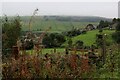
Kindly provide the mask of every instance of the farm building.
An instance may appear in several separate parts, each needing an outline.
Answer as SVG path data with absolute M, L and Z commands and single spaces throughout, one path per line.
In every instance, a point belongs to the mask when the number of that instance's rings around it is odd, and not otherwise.
M 88 24 L 85 28 L 85 30 L 89 31 L 92 30 L 96 29 L 96 27 L 92 24 Z

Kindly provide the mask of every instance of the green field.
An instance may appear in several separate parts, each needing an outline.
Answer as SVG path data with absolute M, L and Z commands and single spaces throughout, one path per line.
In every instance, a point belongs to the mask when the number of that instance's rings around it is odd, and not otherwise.
M 52 54 L 54 53 L 54 49 L 56 49 L 56 53 L 60 53 L 62 55 L 66 54 L 65 53 L 65 48 L 46 48 L 42 49 L 42 54 L 47 54 L 45 53 Z M 29 54 L 34 54 L 34 51 L 32 50 L 27 50 L 25 51 Z M 79 51 L 75 52 L 78 54 L 81 54 L 81 52 Z M 74 54 L 74 51 L 69 51 L 70 53 L 73 52 Z M 84 53 L 86 53 L 85 51 Z
M 49 54 L 54 53 L 54 48 L 46 48 L 42 49 L 42 54 L 44 54 L 48 53 Z M 56 48 L 56 52 L 59 53 L 57 52 L 61 53 L 64 53 L 65 51 L 65 49 L 63 48 Z M 35 52 L 32 50 L 27 50 L 26 52 L 30 54 L 33 54 Z
M 67 21 L 57 21 L 51 20 L 47 21 L 42 20 L 38 21 L 33 22 L 31 26 L 31 30 L 40 30 L 41 29 L 43 31 L 47 29 L 49 28 L 47 27 L 51 27 L 51 30 L 50 31 L 58 32 L 67 31 L 73 29 L 73 25 L 75 29 L 76 28 L 85 28 L 88 24 L 92 24 L 96 26 L 98 25 L 98 22 L 73 22 L 71 23 Z M 25 30 L 29 30 L 28 23 L 26 22 L 27 23 L 23 23 L 23 25 L 22 30 L 27 31 Z
M 31 29 L 34 33 L 38 33 L 43 31 L 49 28 L 50 27 L 52 28 L 47 32 L 50 33 L 60 33 L 64 31 L 68 31 L 73 29 L 73 27 L 76 28 L 81 28 L 79 29 L 85 28 L 88 24 L 92 24 L 96 26 L 99 24 L 99 21 L 94 21 L 96 22 L 89 21 L 91 20 L 84 22 L 86 21 L 69 21 L 71 20 L 66 21 L 62 20 L 64 21 L 59 21 L 54 17 L 56 19 L 48 18 L 48 20 L 44 20 L 46 19 L 42 17 L 35 17 L 31 24 Z M 94 31 L 89 31 L 85 34 L 80 35 L 72 38 L 73 44 L 75 44 L 75 42 L 79 40 L 83 41 L 85 46 L 90 46 L 94 44 L 96 39 L 96 34 L 100 33 L 97 31 L 99 30 L 92 30 Z M 22 19 L 22 26 L 23 24 L 22 29 L 24 31 L 29 30 L 29 26 L 28 25 L 30 17 L 26 17 L 28 16 L 20 18 Z M 111 44 L 112 42 L 113 41 L 111 37 L 111 33 L 115 32 L 113 31 L 115 30 L 105 30 L 103 31 L 106 35 L 107 33 L 107 39 Z M 52 49 L 43 49 L 42 52 L 45 53 L 50 53 L 54 50 Z M 57 48 L 57 52 L 64 52 L 64 49 L 59 48 L 58 50 Z M 67 46 L 67 41 L 62 45 L 63 46 Z M 32 51 L 31 49 L 30 52 Z
M 80 35 L 72 38 L 73 44 L 77 41 L 80 40 L 84 42 L 84 45 L 89 46 L 95 43 L 96 38 L 96 34 L 100 33 L 99 32 L 98 30 L 92 30 L 94 31 L 89 31 L 85 34 Z M 106 39 L 108 42 L 112 43 L 112 41 L 113 41 L 111 37 L 113 36 L 111 34 L 116 31 L 112 30 L 104 30 L 103 33 L 106 34 L 107 34 Z M 66 45 L 68 43 L 66 42 L 62 45 Z
M 51 27 L 51 31 L 50 29 L 51 33 L 53 31 L 57 32 L 66 31 L 73 29 L 73 27 L 76 28 L 85 28 L 88 24 L 92 24 L 96 26 L 98 25 L 101 20 L 107 21 L 111 21 L 111 20 L 110 18 L 106 18 L 97 16 L 65 16 L 55 15 L 53 16 L 45 15 L 43 16 L 35 16 L 32 18 L 31 25 L 31 30 L 33 31 L 37 31 L 35 30 L 39 31 L 43 31 L 47 29 L 49 27 Z M 24 31 L 28 31 L 29 29 L 29 23 L 31 16 L 22 16 L 20 17 L 21 21 L 22 29 Z M 8 17 L 10 21 L 11 20 L 15 18 L 15 16 L 10 16 Z
M 85 46 L 90 46 L 94 44 L 96 39 L 96 34 L 100 33 L 99 32 L 99 30 L 92 30 L 94 31 L 89 31 L 85 34 L 80 35 L 72 38 L 73 44 L 75 44 L 75 42 L 79 40 L 83 41 Z M 106 37 L 107 42 L 112 43 L 113 42 L 112 37 L 112 35 L 111 34 L 116 31 L 112 30 L 103 30 L 103 33 L 108 35 Z M 49 53 L 47 54 L 54 53 L 54 48 L 45 48 L 43 49 L 42 50 L 43 55 L 44 54 Z M 56 52 L 59 53 L 57 52 L 64 53 L 65 51 L 65 49 L 63 48 L 56 48 Z M 33 50 L 29 50 L 26 52 L 30 53 L 33 53 Z M 63 45 L 63 46 L 67 46 L 67 40 Z M 79 53 L 81 52 L 76 52 Z
M 65 21 L 63 17 L 59 17 L 64 20 L 59 21 L 57 18 L 58 17 L 51 17 L 47 19 L 49 20 L 47 20 L 42 16 L 40 17 L 34 17 L 34 18 L 31 23 L 31 30 L 34 31 L 38 30 L 39 32 L 40 28 L 42 32 L 43 31 L 47 29 L 49 28 L 47 27 L 51 27 L 51 30 L 50 31 L 60 32 L 63 31 L 67 31 L 73 29 L 73 27 L 76 28 L 85 28 L 88 24 L 92 24 L 96 26 L 98 25 L 99 21 L 98 20 L 96 21 L 91 21 L 91 19 L 87 21 L 84 20 L 79 20 L 80 19 L 81 19 L 81 17 L 79 18 L 78 19 L 78 21 L 74 20 L 72 20 L 72 21 L 68 19 L 68 20 Z M 23 26 L 22 27 L 23 32 L 24 31 L 29 30 L 29 26 L 28 23 L 29 25 L 30 16 L 25 16 L 21 17 L 21 21 L 23 22 L 21 22 Z M 87 19 L 89 19 L 88 17 Z

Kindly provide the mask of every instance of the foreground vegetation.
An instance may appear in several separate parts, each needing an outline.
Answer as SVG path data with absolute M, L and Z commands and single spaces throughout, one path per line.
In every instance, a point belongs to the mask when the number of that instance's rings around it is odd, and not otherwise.
M 85 33 L 77 33 L 81 30 L 79 29 L 75 29 L 70 31 L 70 35 L 65 35 L 64 32 L 55 34 L 56 33 L 49 33 L 47 34 L 43 33 L 39 33 L 42 34 L 43 41 L 42 45 L 38 44 L 39 46 L 43 46 L 45 49 L 40 48 L 42 47 L 35 48 L 37 44 L 33 42 L 34 35 L 27 35 L 27 40 L 26 38 L 22 40 L 22 45 L 20 46 L 17 45 L 17 42 L 20 41 L 22 28 L 20 17 L 19 16 L 10 21 L 6 16 L 3 22 L 2 26 L 3 30 L 2 32 L 3 44 L 3 49 L 2 56 L 3 60 L 2 68 L 3 80 L 6 79 L 6 80 L 11 79 L 34 79 L 47 78 L 45 79 L 52 78 L 67 78 L 84 79 L 82 78 L 89 79 L 96 79 L 94 78 L 101 79 L 105 78 L 108 79 L 119 79 L 120 77 L 120 66 L 119 68 L 120 62 L 120 48 L 120 19 L 115 19 L 114 18 L 112 22 L 101 21 L 98 26 L 96 30 L 88 30 L 83 31 L 83 30 L 81 31 Z M 113 25 L 116 24 L 114 30 L 111 29 L 112 24 Z M 64 46 L 64 41 L 66 46 Z M 45 35 L 44 39 L 43 35 Z M 37 37 L 34 38 L 37 39 Z M 48 49 L 45 48 L 47 47 Z M 54 49 L 57 48 L 59 49 Z M 81 54 L 76 54 L 79 53 Z M 82 54 L 85 53 L 87 54 Z
M 110 51 L 107 52 L 107 55 L 104 66 L 102 63 L 99 59 L 99 57 L 94 59 L 95 58 L 87 59 L 89 58 L 88 56 L 89 54 L 86 55 L 76 54 L 74 52 L 67 54 L 60 52 L 61 53 L 43 54 L 39 54 L 39 56 L 35 56 L 35 54 L 31 56 L 29 55 L 19 55 L 18 59 L 15 60 L 12 56 L 3 66 L 3 79 L 14 79 L 12 78 L 21 79 L 33 79 L 50 78 L 68 78 L 85 79 L 83 78 L 92 79 L 96 79 L 94 78 L 101 79 L 105 78 L 107 79 L 111 78 L 114 79 L 118 79 L 120 78 L 119 76 L 120 70 L 119 65 L 120 52 L 119 54 L 118 49 L 116 45 L 109 47 L 112 48 L 114 47 L 116 49 L 112 49 L 112 52 Z

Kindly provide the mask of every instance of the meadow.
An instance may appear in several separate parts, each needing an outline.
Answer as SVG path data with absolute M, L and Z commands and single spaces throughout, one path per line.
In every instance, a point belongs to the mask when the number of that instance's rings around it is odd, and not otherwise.
M 60 53 L 64 53 L 65 52 L 65 48 L 43 48 L 42 50 L 42 54 L 44 54 L 48 53 L 49 54 L 54 53 L 54 49 L 56 49 L 56 52 Z M 34 50 L 33 49 L 31 50 L 27 50 L 25 51 L 29 54 L 34 54 Z
M 94 44 L 95 44 L 96 38 L 96 34 L 99 34 L 99 30 L 91 30 L 93 31 L 89 31 L 85 34 L 83 34 L 73 37 L 72 40 L 74 45 L 75 43 L 75 42 L 79 40 L 83 41 L 85 46 L 90 46 Z M 107 36 L 107 40 L 109 43 L 113 43 L 112 34 L 112 33 L 116 31 L 114 30 L 103 30 L 103 33 L 107 35 L 106 38 Z M 63 45 L 67 45 L 67 41 L 68 42 L 67 40 Z
M 36 22 L 32 23 L 31 30 L 34 31 L 43 31 L 47 29 L 49 28 L 47 27 L 51 27 L 51 30 L 49 31 L 54 32 L 59 32 L 68 31 L 73 29 L 73 27 L 76 28 L 81 28 L 81 29 L 86 27 L 88 24 L 92 24 L 96 26 L 98 25 L 98 22 L 75 22 L 61 21 L 56 21 L 52 20 L 46 21 L 43 20 L 39 21 L 34 21 Z M 24 31 L 29 30 L 28 23 L 23 23 L 22 31 L 23 30 Z
M 88 24 L 92 24 L 96 26 L 98 25 L 100 20 L 110 20 L 108 19 L 103 18 L 99 17 L 101 18 L 97 17 L 86 17 L 88 16 L 84 17 L 79 17 L 71 16 L 73 17 L 67 16 L 38 16 L 34 17 L 31 23 L 31 30 L 34 31 L 43 31 L 47 29 L 49 27 L 51 27 L 51 30 L 49 31 L 54 32 L 59 32 L 68 31 L 74 28 L 85 28 Z M 21 16 L 21 21 L 23 22 L 21 22 L 23 26 L 22 25 L 22 30 L 25 31 L 29 30 L 29 26 L 28 23 L 29 25 L 30 16 Z
M 96 40 L 96 34 L 99 34 L 99 30 L 91 30 L 93 31 L 89 31 L 85 34 L 82 34 L 72 38 L 73 44 L 77 43 L 75 42 L 79 40 L 80 40 L 84 42 L 84 46 L 86 46 L 97 45 L 95 44 Z M 61 54 L 65 53 L 65 48 L 44 48 L 42 50 L 42 54 L 44 54 L 48 53 L 49 54 L 54 53 L 54 49 L 56 49 L 57 54 L 58 53 L 63 53 Z M 115 41 L 112 39 L 112 33 L 116 32 L 114 31 L 116 30 L 103 30 L 103 33 L 106 34 L 106 39 L 108 43 L 109 41 L 109 44 L 111 44 Z M 27 53 L 31 54 L 35 53 L 34 52 L 33 48 L 32 50 L 26 50 Z M 65 44 L 64 42 L 62 46 L 67 46 L 67 42 L 69 41 L 66 41 Z M 77 51 L 77 54 L 81 54 L 81 51 Z M 70 51 L 68 52 L 72 52 L 74 51 Z

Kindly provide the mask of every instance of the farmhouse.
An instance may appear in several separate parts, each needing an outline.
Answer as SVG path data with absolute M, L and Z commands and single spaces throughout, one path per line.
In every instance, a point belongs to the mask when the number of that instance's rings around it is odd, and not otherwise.
M 96 27 L 92 24 L 88 24 L 85 28 L 86 31 L 88 31 L 96 29 Z

